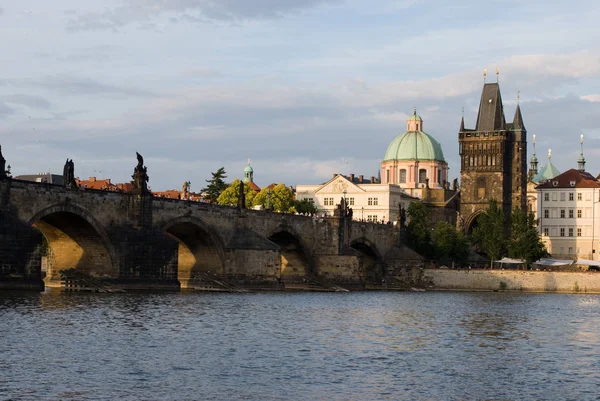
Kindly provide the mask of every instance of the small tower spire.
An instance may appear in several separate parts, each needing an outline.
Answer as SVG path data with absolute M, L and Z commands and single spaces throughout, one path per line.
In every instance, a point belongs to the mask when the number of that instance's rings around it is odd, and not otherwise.
M 463 132 L 465 128 L 464 127 L 464 105 L 462 108 L 462 112 L 461 123 L 459 132 Z
M 581 148 L 580 155 L 578 159 L 578 169 L 581 171 L 585 171 L 585 163 L 586 163 L 585 159 L 583 155 L 583 134 L 581 134 L 580 137 L 580 144 Z
M 528 179 L 531 180 L 537 175 L 538 171 L 538 160 L 536 156 L 536 136 L 534 133 L 533 138 L 533 154 L 530 160 L 530 168 L 528 172 Z

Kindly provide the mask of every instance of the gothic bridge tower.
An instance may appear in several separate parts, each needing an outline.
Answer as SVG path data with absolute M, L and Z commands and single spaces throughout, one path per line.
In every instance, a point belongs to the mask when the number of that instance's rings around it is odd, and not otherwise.
M 518 104 L 512 123 L 506 123 L 499 83 L 484 83 L 475 129 L 465 129 L 463 115 L 458 137 L 461 162 L 461 197 L 460 214 L 467 232 L 471 231 L 479 214 L 487 208 L 490 199 L 496 200 L 508 219 L 512 209 L 526 210 L 527 154 L 526 131 L 520 109 Z

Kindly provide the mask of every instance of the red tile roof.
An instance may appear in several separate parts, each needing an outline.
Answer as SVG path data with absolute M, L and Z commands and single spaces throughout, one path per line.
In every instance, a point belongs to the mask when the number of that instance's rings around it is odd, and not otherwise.
M 587 172 L 575 169 L 571 169 L 537 186 L 536 188 L 600 188 L 600 183 L 594 176 Z M 574 186 L 570 184 L 574 182 Z

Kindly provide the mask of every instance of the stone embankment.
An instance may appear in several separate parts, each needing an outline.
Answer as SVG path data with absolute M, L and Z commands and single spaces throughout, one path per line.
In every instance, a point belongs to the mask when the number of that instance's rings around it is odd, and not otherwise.
M 600 272 L 567 272 L 545 271 L 501 270 L 463 270 L 441 269 L 424 269 L 424 280 L 432 285 L 432 289 L 444 290 L 493 291 L 556 292 L 571 293 L 589 293 L 600 294 Z

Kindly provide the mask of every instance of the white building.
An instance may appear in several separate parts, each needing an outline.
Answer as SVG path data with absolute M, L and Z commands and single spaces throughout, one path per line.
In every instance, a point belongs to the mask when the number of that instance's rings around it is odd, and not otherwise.
M 356 177 L 354 175 L 346 176 L 335 174 L 332 179 L 322 185 L 296 185 L 296 200 L 307 199 L 315 204 L 319 212 L 332 216 L 337 204 L 341 204 L 341 199 L 345 197 L 349 207 L 353 209 L 353 219 L 377 222 L 397 222 L 400 205 L 406 210 L 410 202 L 419 200 L 405 193 L 399 185 L 372 183 L 373 180 L 364 180 L 362 176 Z
M 549 253 L 555 258 L 600 260 L 598 253 L 600 248 L 600 182 L 593 176 L 583 170 L 585 162 L 581 157 L 579 161 L 579 170 L 571 169 L 538 185 L 537 209 L 539 213 L 538 228 Z

